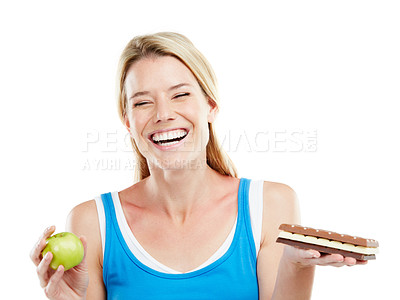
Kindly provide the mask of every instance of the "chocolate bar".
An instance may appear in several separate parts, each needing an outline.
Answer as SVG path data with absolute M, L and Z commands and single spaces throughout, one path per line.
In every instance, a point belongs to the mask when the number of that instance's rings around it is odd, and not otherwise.
M 313 249 L 323 253 L 332 253 L 340 254 L 347 257 L 352 257 L 358 260 L 368 260 L 375 259 L 378 252 L 379 243 L 376 240 L 363 238 L 339 233 L 292 224 L 281 224 L 279 228 L 281 231 L 276 242 L 305 249 Z

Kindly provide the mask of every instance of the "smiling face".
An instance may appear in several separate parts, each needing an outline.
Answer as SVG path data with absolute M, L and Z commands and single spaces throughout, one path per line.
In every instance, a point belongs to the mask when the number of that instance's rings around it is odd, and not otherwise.
M 171 56 L 143 58 L 132 65 L 128 70 L 125 82 L 125 88 L 127 99 L 127 114 L 125 118 L 125 124 L 141 153 L 147 160 L 149 167 L 156 167 L 164 169 L 177 169 L 189 166 L 198 166 L 198 162 L 206 160 L 206 147 L 209 135 L 208 124 L 214 121 L 217 111 L 216 106 L 212 106 L 203 92 L 192 72 L 179 60 Z

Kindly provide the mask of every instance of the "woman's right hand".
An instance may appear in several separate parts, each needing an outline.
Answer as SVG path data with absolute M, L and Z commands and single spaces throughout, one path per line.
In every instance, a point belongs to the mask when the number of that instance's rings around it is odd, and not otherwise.
M 89 281 L 88 269 L 86 261 L 87 245 L 85 237 L 80 237 L 84 247 L 84 256 L 82 262 L 77 266 L 64 272 L 64 268 L 61 264 L 56 271 L 49 267 L 51 261 L 53 257 L 51 252 L 49 252 L 42 258 L 42 252 L 46 245 L 46 239 L 50 237 L 55 231 L 55 226 L 50 226 L 45 230 L 40 238 L 31 251 L 30 256 L 33 262 L 36 266 L 41 287 L 43 288 L 46 295 L 49 299 L 62 300 L 85 299 Z

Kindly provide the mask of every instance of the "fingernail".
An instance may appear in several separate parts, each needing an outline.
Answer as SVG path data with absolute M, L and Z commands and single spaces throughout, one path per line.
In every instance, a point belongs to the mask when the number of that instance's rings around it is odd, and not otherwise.
M 309 251 L 307 252 L 311 258 L 316 258 L 317 256 L 317 254 L 313 252 Z

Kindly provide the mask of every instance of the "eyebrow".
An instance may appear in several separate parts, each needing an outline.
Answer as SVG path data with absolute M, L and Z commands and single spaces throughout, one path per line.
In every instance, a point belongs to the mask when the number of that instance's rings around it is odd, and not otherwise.
M 191 87 L 191 84 L 187 83 L 182 83 L 175 85 L 169 88 L 168 87 L 168 91 L 172 91 L 172 90 L 180 88 L 186 86 Z M 150 94 L 150 92 L 148 91 L 139 91 L 132 95 L 129 99 L 130 100 L 137 97 Z

